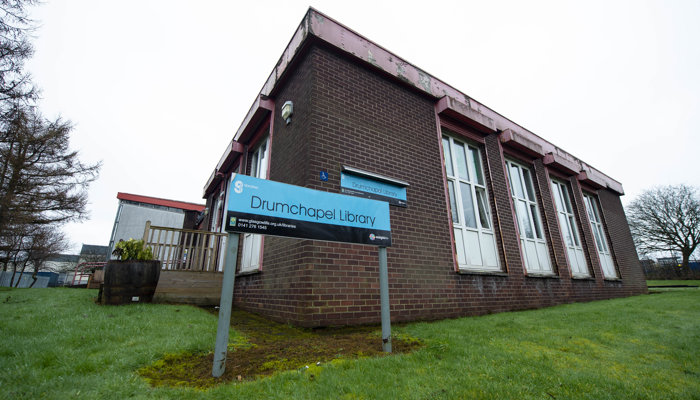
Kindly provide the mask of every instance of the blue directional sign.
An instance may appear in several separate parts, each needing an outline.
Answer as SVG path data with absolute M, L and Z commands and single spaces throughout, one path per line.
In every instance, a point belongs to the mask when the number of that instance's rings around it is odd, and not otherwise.
M 341 191 L 346 194 L 389 202 L 391 205 L 407 207 L 406 187 L 396 185 L 367 177 L 345 172 L 341 172 Z
M 233 232 L 244 232 L 270 235 L 387 246 L 391 246 L 391 237 L 389 205 L 385 202 L 321 191 L 243 175 L 235 174 L 232 178 L 226 223 L 226 230 Z

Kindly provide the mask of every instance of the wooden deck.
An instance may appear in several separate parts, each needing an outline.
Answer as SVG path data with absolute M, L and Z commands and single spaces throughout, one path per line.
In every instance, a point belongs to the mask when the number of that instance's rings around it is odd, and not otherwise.
M 153 302 L 160 303 L 194 304 L 195 305 L 219 305 L 223 274 L 224 273 L 193 271 L 162 270 L 160 276 L 154 297 Z

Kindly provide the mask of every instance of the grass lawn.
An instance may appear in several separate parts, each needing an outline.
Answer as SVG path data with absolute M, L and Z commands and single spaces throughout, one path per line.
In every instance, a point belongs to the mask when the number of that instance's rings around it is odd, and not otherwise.
M 216 317 L 204 310 L 186 306 L 144 304 L 115 307 L 97 306 L 92 300 L 97 291 L 73 289 L 0 289 L 0 398 L 25 399 L 50 398 L 124 399 L 128 398 L 347 399 L 452 399 L 475 398 L 535 399 L 700 399 L 700 290 L 680 289 L 622 299 L 559 306 L 545 309 L 395 326 L 394 333 L 419 338 L 425 345 L 412 353 L 376 358 L 342 359 L 308 369 L 285 371 L 256 381 L 227 383 L 204 390 L 181 387 L 152 387 L 135 372 L 169 354 L 212 350 L 215 338 Z M 241 343 L 246 340 L 232 330 L 230 343 Z

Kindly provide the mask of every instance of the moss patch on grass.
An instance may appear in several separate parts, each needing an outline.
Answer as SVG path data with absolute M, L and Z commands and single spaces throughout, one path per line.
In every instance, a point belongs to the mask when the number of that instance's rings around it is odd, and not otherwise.
M 217 378 L 212 378 L 213 353 L 191 353 L 169 354 L 152 364 L 139 369 L 138 373 L 153 386 L 192 387 L 204 389 L 222 383 L 253 380 L 280 372 L 292 370 L 308 370 L 310 379 L 321 372 L 320 366 L 334 360 L 384 356 L 388 354 L 382 352 L 381 337 L 376 326 L 315 329 L 303 329 L 273 322 L 252 314 L 236 309 L 232 313 L 232 327 L 248 340 L 230 344 L 224 376 Z M 392 340 L 392 353 L 406 353 L 418 348 L 422 345 L 419 340 L 404 335 L 393 335 Z

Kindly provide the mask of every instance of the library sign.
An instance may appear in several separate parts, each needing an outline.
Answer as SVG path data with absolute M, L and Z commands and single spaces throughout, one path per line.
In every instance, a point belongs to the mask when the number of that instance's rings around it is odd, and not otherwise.
M 320 191 L 302 187 L 237 174 L 232 177 L 226 220 L 226 230 L 230 232 L 240 232 L 331 241 L 367 244 L 385 247 L 391 245 L 391 236 L 389 206 L 387 202 Z
M 392 352 L 388 277 L 387 246 L 391 246 L 391 237 L 389 203 L 381 201 L 326 192 L 237 174 L 233 174 L 231 180 L 225 228 L 229 232 L 237 232 L 374 245 L 378 248 L 380 303 L 381 307 L 382 347 L 385 352 Z M 235 266 L 239 243 L 239 234 L 229 235 L 222 284 L 216 342 L 211 376 L 219 377 L 224 373 L 228 346 L 230 320 L 235 277 Z

